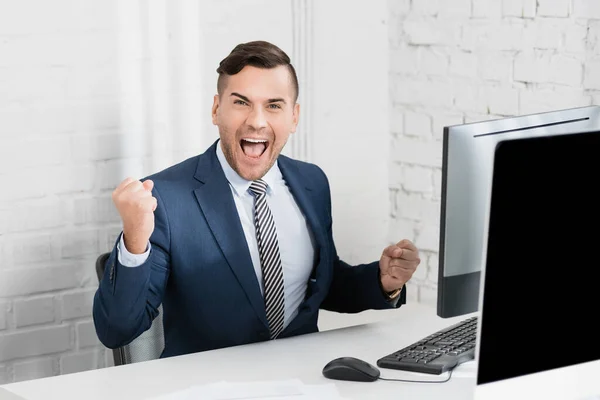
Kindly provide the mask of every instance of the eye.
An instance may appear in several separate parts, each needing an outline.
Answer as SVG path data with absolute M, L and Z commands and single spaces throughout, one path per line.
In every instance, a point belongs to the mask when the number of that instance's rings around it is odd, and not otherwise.
M 246 105 L 248 104 L 244 101 L 239 99 L 235 100 L 234 99 L 234 104 L 245 105 Z
M 276 109 L 281 109 L 281 106 L 279 104 L 273 103 L 271 104 L 269 104 L 269 108 Z

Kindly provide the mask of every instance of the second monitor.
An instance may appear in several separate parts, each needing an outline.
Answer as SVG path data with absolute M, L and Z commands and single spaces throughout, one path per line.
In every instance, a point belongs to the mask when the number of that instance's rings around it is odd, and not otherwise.
M 600 106 L 584 107 L 445 127 L 443 134 L 442 185 L 441 198 L 437 312 L 438 316 L 445 318 L 463 315 L 478 311 L 480 276 L 483 262 L 485 214 L 490 192 L 494 150 L 498 142 L 504 140 L 572 133 L 600 127 Z

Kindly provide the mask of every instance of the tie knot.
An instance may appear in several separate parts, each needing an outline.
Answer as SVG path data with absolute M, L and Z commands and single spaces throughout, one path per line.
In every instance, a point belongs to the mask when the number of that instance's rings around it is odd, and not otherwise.
M 250 184 L 250 189 L 256 197 L 257 196 L 264 195 L 266 192 L 268 186 L 266 182 L 261 179 L 254 181 Z

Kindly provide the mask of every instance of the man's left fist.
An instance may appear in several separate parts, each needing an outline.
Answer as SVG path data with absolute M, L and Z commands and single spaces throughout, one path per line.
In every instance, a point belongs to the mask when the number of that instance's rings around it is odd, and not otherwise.
M 420 260 L 417 248 L 411 241 L 405 239 L 384 249 L 379 263 L 380 267 L 380 272 L 382 287 L 387 292 L 391 292 L 404 286 L 404 284 L 410 280 L 421 260 Z

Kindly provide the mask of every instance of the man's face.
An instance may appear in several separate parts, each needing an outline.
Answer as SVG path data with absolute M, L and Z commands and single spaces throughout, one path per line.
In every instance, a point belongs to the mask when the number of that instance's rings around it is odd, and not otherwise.
M 284 66 L 268 69 L 246 66 L 239 73 L 227 77 L 221 95 L 215 95 L 212 110 L 212 123 L 218 126 L 223 151 L 229 164 L 243 179 L 254 180 L 262 178 L 275 162 L 291 133 L 295 132 L 298 121 L 299 107 L 294 100 L 294 90 L 289 70 Z

